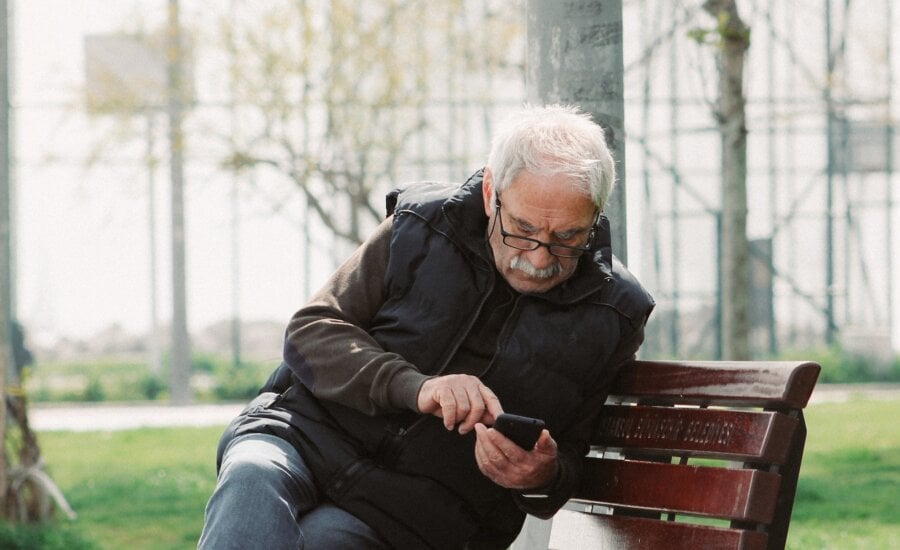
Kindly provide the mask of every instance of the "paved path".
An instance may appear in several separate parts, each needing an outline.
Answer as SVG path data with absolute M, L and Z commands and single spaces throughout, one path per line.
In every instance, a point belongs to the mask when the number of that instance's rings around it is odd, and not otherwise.
M 878 400 L 900 400 L 900 384 L 822 384 L 815 387 L 809 403 L 843 402 L 853 399 Z
M 29 422 L 35 431 L 65 430 L 70 431 L 119 430 L 146 427 L 224 426 L 242 410 L 244 403 L 230 404 L 172 406 L 161 404 L 124 404 L 32 405 L 29 410 Z
M 146 427 L 193 426 L 224 426 L 243 409 L 243 403 L 208 405 L 172 406 L 161 404 L 95 404 L 64 405 L 52 404 L 32 405 L 29 410 L 29 420 L 33 429 L 37 431 L 63 430 L 69 431 L 119 430 Z M 856 399 L 900 400 L 900 384 L 880 385 L 830 385 L 817 386 L 810 403 L 839 402 Z

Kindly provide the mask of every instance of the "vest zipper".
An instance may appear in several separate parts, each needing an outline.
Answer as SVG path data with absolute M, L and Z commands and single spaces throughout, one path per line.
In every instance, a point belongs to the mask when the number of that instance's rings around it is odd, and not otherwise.
M 492 274 L 490 280 L 487 290 L 481 297 L 477 307 L 473 315 L 471 315 L 465 330 L 460 332 L 453 344 L 449 352 L 444 357 L 435 375 L 442 375 L 459 348 L 469 334 L 478 318 L 483 307 L 488 298 L 491 294 L 496 283 L 496 274 Z
M 508 315 L 504 321 L 503 326 L 498 334 L 497 340 L 494 353 L 486 367 L 478 376 L 482 380 L 492 371 L 496 364 L 496 362 L 502 342 L 504 342 L 509 333 L 510 321 L 517 312 L 520 302 L 526 296 L 522 294 L 518 294 L 513 301 L 513 306 Z

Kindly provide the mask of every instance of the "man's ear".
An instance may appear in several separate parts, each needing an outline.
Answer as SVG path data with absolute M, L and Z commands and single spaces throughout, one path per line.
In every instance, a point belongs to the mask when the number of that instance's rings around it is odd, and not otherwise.
M 494 210 L 492 202 L 493 186 L 491 171 L 485 166 L 483 173 L 482 193 L 483 197 L 484 208 L 486 216 L 490 217 Z

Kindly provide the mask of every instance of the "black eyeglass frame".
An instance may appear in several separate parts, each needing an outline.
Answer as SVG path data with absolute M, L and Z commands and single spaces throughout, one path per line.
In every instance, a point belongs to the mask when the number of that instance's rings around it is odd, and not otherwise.
M 555 243 L 549 243 L 528 237 L 509 233 L 504 229 L 501 214 L 500 216 L 501 203 L 500 196 L 498 192 L 495 202 L 495 219 L 499 220 L 500 228 L 500 232 L 503 244 L 515 249 L 527 251 L 531 251 L 536 250 L 542 246 L 547 248 L 549 253 L 555 257 L 566 258 L 577 258 L 587 252 L 591 251 L 598 228 L 599 221 L 602 213 L 598 211 L 593 222 L 584 247 L 577 247 Z M 516 239 L 518 244 L 509 243 L 509 239 Z M 529 243 L 528 247 L 522 245 L 525 243 Z

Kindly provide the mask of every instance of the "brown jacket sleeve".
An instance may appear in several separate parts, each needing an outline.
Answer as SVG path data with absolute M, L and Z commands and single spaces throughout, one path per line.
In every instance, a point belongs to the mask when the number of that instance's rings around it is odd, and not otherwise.
M 330 278 L 305 306 L 294 314 L 287 326 L 283 358 L 294 374 L 320 399 L 338 402 L 371 415 L 407 409 L 416 410 L 416 399 L 420 386 L 428 377 L 420 373 L 416 367 L 395 353 L 386 352 L 367 332 L 376 313 L 385 299 L 384 284 L 391 234 L 391 217 L 381 224 L 373 234 Z

